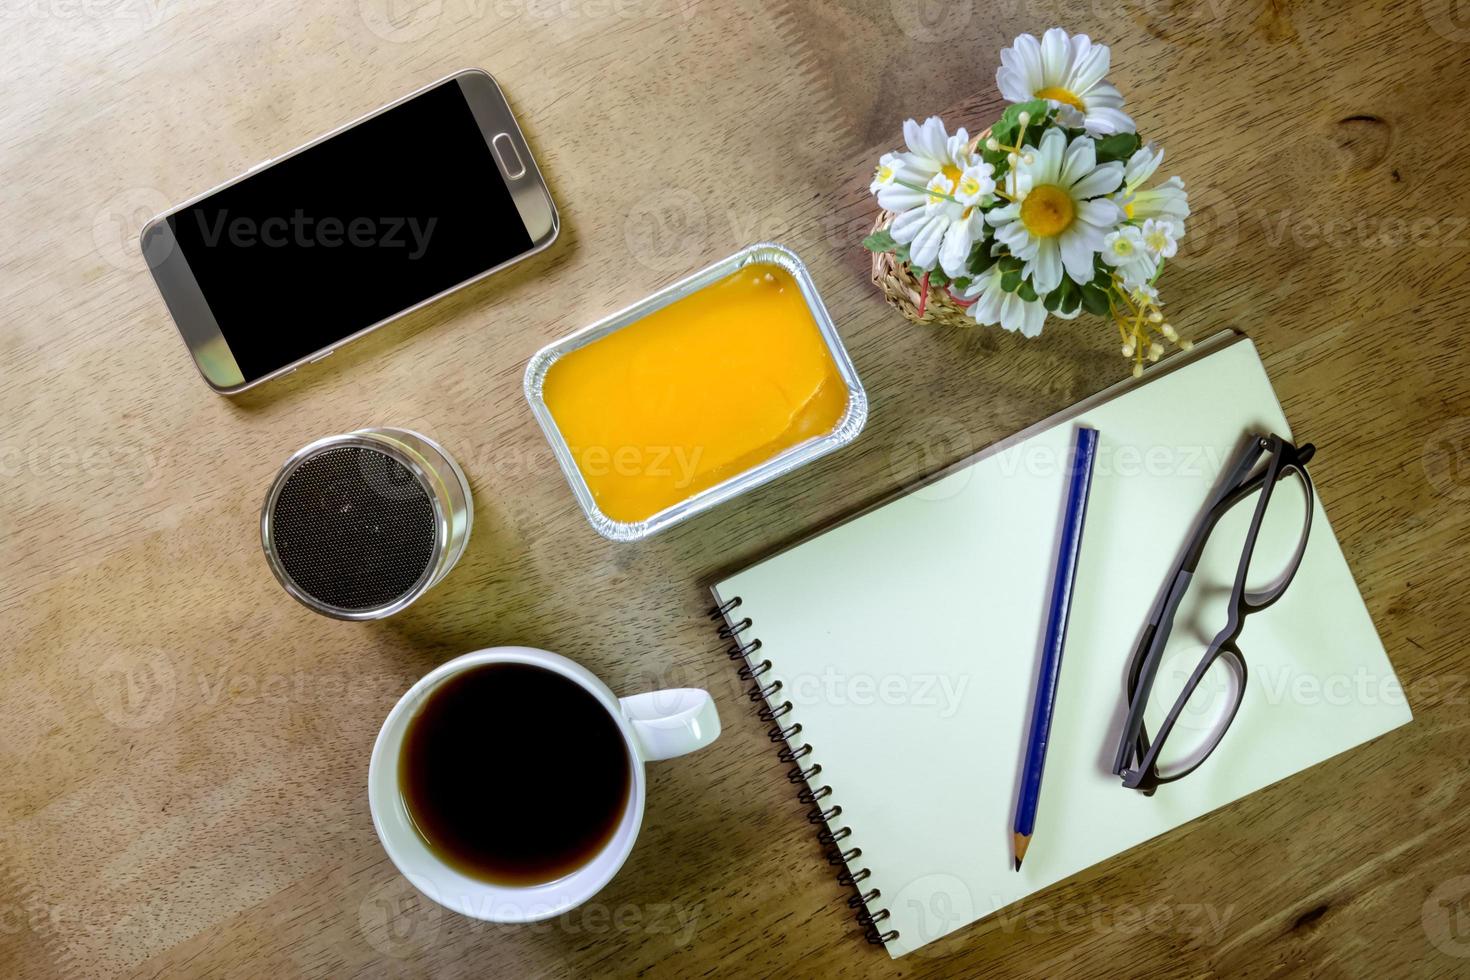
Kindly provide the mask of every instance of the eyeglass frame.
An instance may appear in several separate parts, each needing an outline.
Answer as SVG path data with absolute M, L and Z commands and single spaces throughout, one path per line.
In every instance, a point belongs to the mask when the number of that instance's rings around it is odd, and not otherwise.
M 1119 739 L 1112 770 L 1127 787 L 1152 796 L 1159 785 L 1183 778 L 1198 769 L 1213 753 L 1234 720 L 1245 697 L 1247 670 L 1245 658 L 1237 643 L 1247 616 L 1268 608 L 1281 598 L 1299 570 L 1310 534 L 1316 494 L 1306 467 L 1316 452 L 1311 442 L 1299 448 L 1276 434 L 1253 434 L 1244 444 L 1207 504 L 1134 650 L 1125 687 L 1129 707 Z M 1227 624 L 1214 636 L 1151 743 L 1143 719 L 1177 612 L 1217 523 L 1238 503 L 1260 490 L 1232 587 Z M 1159 753 L 1184 708 L 1208 670 L 1224 656 L 1239 677 L 1238 695 L 1205 748 L 1185 769 L 1162 776 L 1158 770 Z M 1246 580 L 1264 516 L 1277 483 L 1294 470 L 1302 479 L 1305 496 L 1305 519 L 1296 549 L 1281 580 L 1257 592 L 1246 589 Z M 1263 455 L 1266 467 L 1256 470 Z

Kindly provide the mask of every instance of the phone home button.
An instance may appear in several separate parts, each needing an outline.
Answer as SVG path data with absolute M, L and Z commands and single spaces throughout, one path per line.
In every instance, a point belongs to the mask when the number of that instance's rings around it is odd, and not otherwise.
M 492 149 L 505 173 L 506 179 L 516 179 L 524 175 L 526 171 L 526 166 L 522 161 L 512 139 L 508 133 L 502 132 L 492 138 L 491 143 Z

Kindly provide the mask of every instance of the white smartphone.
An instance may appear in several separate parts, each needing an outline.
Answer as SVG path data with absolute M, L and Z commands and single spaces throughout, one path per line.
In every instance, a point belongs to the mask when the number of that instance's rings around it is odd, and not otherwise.
M 560 231 L 558 213 L 508 103 L 490 74 L 465 69 L 241 175 L 148 221 L 140 245 L 166 304 L 202 376 L 218 393 L 233 394 L 326 356 L 346 342 L 549 246 Z

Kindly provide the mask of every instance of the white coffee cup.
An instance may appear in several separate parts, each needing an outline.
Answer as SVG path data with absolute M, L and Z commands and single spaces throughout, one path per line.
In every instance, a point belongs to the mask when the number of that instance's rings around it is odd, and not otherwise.
M 527 647 L 496 647 L 464 655 L 439 666 L 414 684 L 390 711 L 378 735 L 371 758 L 368 781 L 369 799 L 375 831 L 393 864 L 426 897 L 454 911 L 477 919 L 505 923 L 527 923 L 554 917 L 590 899 L 616 875 L 634 846 L 643 818 L 646 788 L 645 762 L 681 756 L 712 743 L 721 731 L 714 701 L 704 689 L 671 689 L 618 698 L 591 672 L 563 656 Z M 613 837 L 596 856 L 575 871 L 555 881 L 524 887 L 492 884 L 463 874 L 439 858 L 428 846 L 412 823 L 399 787 L 398 763 L 407 726 L 431 691 L 454 674 L 489 663 L 516 663 L 546 668 L 574 681 L 599 700 L 615 721 L 627 747 L 632 777 L 628 801 Z M 535 732 L 527 732 L 527 745 L 505 747 L 509 751 L 535 751 Z M 544 724 L 557 724 L 557 718 L 547 717 Z

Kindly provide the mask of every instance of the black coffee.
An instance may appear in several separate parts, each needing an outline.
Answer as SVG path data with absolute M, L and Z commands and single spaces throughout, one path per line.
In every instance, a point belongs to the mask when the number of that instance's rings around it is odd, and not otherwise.
M 621 731 L 602 702 L 580 685 L 551 670 L 522 664 L 500 663 L 477 666 L 457 674 L 434 688 L 407 726 L 398 769 L 399 786 L 413 823 L 434 854 L 466 875 L 494 884 L 524 886 L 554 881 L 584 866 L 612 839 L 627 805 L 632 781 L 631 761 Z

